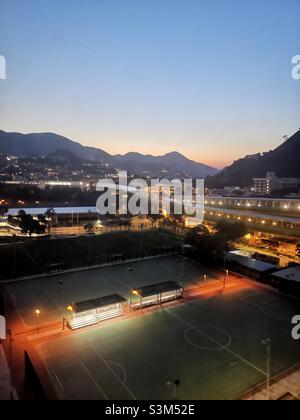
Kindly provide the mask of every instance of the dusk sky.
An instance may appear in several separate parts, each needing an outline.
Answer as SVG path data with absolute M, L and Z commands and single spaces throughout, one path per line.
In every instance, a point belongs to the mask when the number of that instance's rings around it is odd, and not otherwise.
M 123 153 L 134 151 L 157 155 L 176 150 L 197 161 L 221 167 L 246 154 L 267 151 L 279 145 L 284 134 L 290 135 L 300 127 L 300 81 L 291 79 L 292 56 L 300 53 L 300 0 L 82 0 L 0 0 L 0 53 L 7 58 L 7 80 L 0 80 L 0 128 L 9 131 L 32 132 L 56 132 L 86 145 L 97 146 L 111 153 Z

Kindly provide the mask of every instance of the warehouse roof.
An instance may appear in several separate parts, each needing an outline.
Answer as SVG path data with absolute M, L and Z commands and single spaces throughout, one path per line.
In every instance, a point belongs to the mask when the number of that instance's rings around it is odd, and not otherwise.
M 71 305 L 75 313 L 85 312 L 86 311 L 112 305 L 119 303 L 125 302 L 126 300 L 121 296 L 117 294 L 113 294 L 113 295 L 106 296 L 89 300 L 75 303 L 76 304 Z
M 228 261 L 235 262 L 247 268 L 260 272 L 265 272 L 269 270 L 274 270 L 279 267 L 276 266 L 276 265 L 266 262 L 254 259 L 246 256 L 240 255 L 237 254 L 233 252 L 229 252 L 226 257 Z
M 300 265 L 296 265 L 298 266 L 293 266 L 273 273 L 273 277 L 274 276 L 280 279 L 290 281 L 299 282 L 300 284 Z
M 175 281 L 169 281 L 167 282 L 159 283 L 145 286 L 135 289 L 136 294 L 137 294 L 142 297 L 145 297 L 155 295 L 166 292 L 170 291 L 181 290 L 182 286 L 178 283 Z
M 54 207 L 54 210 L 57 215 L 61 215 L 66 214 L 68 215 L 73 214 L 83 214 L 92 213 L 97 214 L 97 208 L 95 207 Z M 17 216 L 20 210 L 24 211 L 28 214 L 32 215 L 32 216 L 45 214 L 47 211 L 51 206 L 50 207 L 46 207 L 26 208 L 10 208 L 7 214 L 13 216 Z

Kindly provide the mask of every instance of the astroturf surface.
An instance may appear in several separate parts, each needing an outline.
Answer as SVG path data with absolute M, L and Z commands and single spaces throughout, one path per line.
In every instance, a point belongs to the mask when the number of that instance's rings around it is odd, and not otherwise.
M 266 348 L 261 341 L 270 337 L 272 345 L 272 375 L 282 372 L 300 361 L 300 350 L 299 343 L 291 339 L 291 318 L 296 312 L 296 305 L 292 302 L 249 288 L 238 292 L 223 294 L 207 299 L 198 300 L 169 307 L 131 319 L 120 319 L 95 329 L 87 330 L 40 345 L 38 350 L 62 399 L 172 399 L 172 389 L 166 384 L 179 378 L 180 382 L 177 393 L 178 399 L 236 399 L 252 387 L 266 380 Z

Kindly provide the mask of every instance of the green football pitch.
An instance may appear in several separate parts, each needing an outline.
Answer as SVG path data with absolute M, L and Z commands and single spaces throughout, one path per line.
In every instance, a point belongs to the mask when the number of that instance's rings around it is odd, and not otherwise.
M 130 299 L 130 292 L 133 288 L 170 280 L 177 280 L 186 287 L 199 284 L 203 281 L 203 275 L 207 274 L 207 280 L 214 280 L 220 277 L 220 273 L 202 266 L 189 260 L 184 261 L 176 257 L 167 257 L 147 260 L 132 264 L 122 264 L 99 269 L 87 270 L 56 276 L 9 284 L 5 286 L 7 291 L 18 310 L 19 315 L 25 327 L 36 326 L 35 309 L 39 309 L 41 313 L 40 318 L 41 323 L 46 324 L 58 319 L 67 306 L 73 303 L 97 297 L 118 293 L 127 299 Z
M 120 320 L 92 330 L 82 332 L 40 345 L 38 351 L 48 370 L 58 393 L 62 399 L 151 399 L 172 399 L 172 389 L 167 385 L 169 381 L 180 380 L 177 399 L 235 399 L 240 397 L 248 390 L 266 380 L 266 349 L 261 341 L 270 337 L 272 345 L 272 375 L 282 372 L 300 361 L 300 344 L 291 339 L 291 318 L 296 309 L 293 304 L 282 299 L 250 289 L 222 295 L 204 300 L 198 300 L 164 308 L 137 318 Z
M 179 378 L 178 399 L 237 399 L 250 389 L 266 380 L 266 348 L 261 342 L 267 338 L 271 338 L 272 375 L 282 372 L 300 362 L 300 344 L 291 338 L 291 319 L 297 312 L 299 303 L 254 287 L 250 283 L 246 288 L 190 301 L 184 301 L 132 318 L 121 318 L 59 338 L 49 336 L 37 349 L 58 393 L 62 399 L 172 399 L 172 388 L 167 383 Z M 16 305 L 19 314 L 26 327 L 36 326 L 34 309 L 41 309 L 40 321 L 42 325 L 59 319 L 63 308 L 69 303 L 118 292 L 128 299 L 132 288 L 161 281 L 176 280 L 189 287 L 201 284 L 205 273 L 208 280 L 223 279 L 223 274 L 216 270 L 212 270 L 198 263 L 174 257 L 168 257 L 115 266 L 5 285 L 7 291 Z

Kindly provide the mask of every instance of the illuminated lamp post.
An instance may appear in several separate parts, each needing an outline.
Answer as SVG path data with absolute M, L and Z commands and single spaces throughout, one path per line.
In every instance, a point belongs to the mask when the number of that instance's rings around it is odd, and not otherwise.
M 72 305 L 70 305 L 66 308 L 70 313 L 71 311 L 72 315 L 74 315 L 74 311 Z
M 36 309 L 35 312 L 37 319 L 37 333 L 39 333 L 40 327 L 40 313 L 41 313 L 39 309 Z
M 134 295 L 140 297 L 140 311 L 142 308 L 142 298 L 139 293 L 138 290 L 134 289 L 132 291 L 133 296 Z
M 180 380 L 176 379 L 177 380 L 167 382 L 167 386 L 171 388 L 172 390 L 172 398 L 173 400 L 177 400 L 177 390 L 180 385 Z
M 266 346 L 266 351 L 267 355 L 266 360 L 266 367 L 267 385 L 267 399 L 269 402 L 270 398 L 270 388 L 271 370 L 271 340 L 268 338 L 264 340 L 263 339 L 262 344 Z
M 226 283 L 228 279 L 229 275 L 229 270 L 227 269 L 225 270 L 224 281 L 224 289 L 226 287 Z

